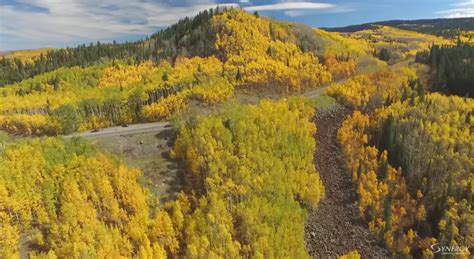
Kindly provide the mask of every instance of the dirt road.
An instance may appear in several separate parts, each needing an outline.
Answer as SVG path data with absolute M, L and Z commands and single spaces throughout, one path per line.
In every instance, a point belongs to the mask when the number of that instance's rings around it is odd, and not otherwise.
M 169 127 L 169 122 L 165 121 L 161 121 L 163 122 L 145 123 L 133 124 L 126 126 L 128 127 L 116 126 L 107 128 L 103 128 L 96 132 L 90 130 L 83 132 L 71 134 L 63 137 L 70 138 L 74 136 L 81 137 L 88 139 L 92 139 L 97 138 L 109 136 L 119 136 L 125 134 L 143 133 L 156 132 L 160 132 Z M 324 92 L 330 85 L 326 85 L 326 86 L 309 91 L 302 94 L 302 96 L 312 98 L 317 97 L 323 94 Z
M 331 83 L 319 88 L 312 90 L 306 92 L 301 95 L 310 98 L 314 98 L 319 96 L 323 94 L 333 83 Z M 334 82 L 334 83 L 338 83 L 339 81 L 338 82 Z
M 145 123 L 128 125 L 127 127 L 119 126 L 112 127 L 100 129 L 98 132 L 88 131 L 79 133 L 75 133 L 70 135 L 65 136 L 65 138 L 69 138 L 74 136 L 81 137 L 89 139 L 92 139 L 100 137 L 117 136 L 127 134 L 142 133 L 155 132 L 159 132 L 166 129 L 170 127 L 169 122 L 163 122 Z

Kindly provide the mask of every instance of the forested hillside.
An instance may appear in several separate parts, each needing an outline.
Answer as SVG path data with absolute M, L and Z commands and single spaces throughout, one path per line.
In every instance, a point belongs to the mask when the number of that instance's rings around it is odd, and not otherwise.
M 185 188 L 176 201 L 160 205 L 139 182 L 143 175 L 137 170 L 126 167 L 120 159 L 111 157 L 82 140 L 38 139 L 2 142 L 1 156 L 2 202 L 0 207 L 2 224 L 1 252 L 3 257 L 15 257 L 19 255 L 80 258 L 105 256 L 155 258 L 182 256 L 195 257 L 264 257 L 308 256 L 304 243 L 304 225 L 307 209 L 316 206 L 324 195 L 324 189 L 312 162 L 312 155 L 316 146 L 313 137 L 315 126 L 309 121 L 314 111 L 307 101 L 293 99 L 275 102 L 263 101 L 257 106 L 232 105 L 216 116 L 192 118 L 179 129 L 171 156 L 185 164 Z M 339 61 L 334 55 L 328 63 L 331 70 L 319 62 L 315 49 L 301 50 L 301 43 L 292 26 L 236 10 L 220 13 L 203 13 L 192 20 L 187 19 L 152 37 L 150 41 L 137 43 L 85 46 L 72 50 L 86 62 L 76 66 L 81 58 L 73 57 L 62 59 L 53 55 L 69 55 L 69 50 L 59 50 L 28 64 L 39 67 L 50 59 L 55 64 L 23 77 L 38 75 L 1 88 L 0 128 L 16 136 L 37 136 L 65 134 L 110 126 L 166 119 L 185 110 L 188 105 L 210 106 L 233 97 L 235 89 L 254 91 L 267 91 L 283 95 L 302 92 L 330 82 L 333 74 L 343 78 L 353 73 L 355 65 Z M 157 39 L 163 39 L 159 48 L 168 58 L 153 54 L 152 60 L 145 61 L 133 56 L 135 49 Z M 192 32 L 199 36 L 203 30 L 210 30 L 214 35 L 212 52 L 199 48 L 195 40 L 174 42 L 176 34 L 186 40 Z M 3 70 L 4 75 L 12 75 L 11 71 Z
M 331 51 L 324 57 L 326 65 L 320 63 L 314 52 L 303 52 L 299 46 L 298 36 L 293 30 L 291 25 L 260 18 L 242 11 L 230 10 L 221 14 L 214 13 L 211 19 L 207 11 L 190 21 L 185 20 L 152 38 L 162 43 L 176 31 L 184 38 L 189 39 L 187 35 L 206 30 L 214 32 L 215 41 L 211 45 L 216 47 L 209 53 L 205 50 L 192 49 L 186 46 L 199 46 L 194 42 L 183 41 L 167 47 L 174 49 L 179 45 L 180 54 L 169 60 L 159 58 L 160 62 L 144 61 L 140 63 L 140 58 L 131 58 L 128 54 L 121 57 L 125 60 L 103 60 L 99 65 L 64 67 L 1 88 L 0 128 L 11 133 L 23 135 L 44 135 L 69 134 L 73 132 L 122 124 L 161 120 L 185 109 L 192 100 L 204 105 L 209 105 L 225 101 L 233 96 L 234 88 L 281 93 L 299 93 L 322 85 L 331 81 L 332 77 L 341 78 L 349 76 L 355 72 L 356 64 L 350 57 L 360 53 L 345 56 L 343 50 Z M 95 47 L 97 57 L 109 52 L 116 55 L 121 52 L 111 49 L 114 45 L 106 46 L 99 45 Z M 115 45 L 125 51 L 138 46 L 138 44 Z M 86 56 L 93 48 L 80 47 L 73 51 L 86 51 L 78 56 Z M 205 56 L 213 52 L 214 55 L 202 58 L 194 55 L 196 51 Z M 50 56 L 51 61 L 64 60 L 59 57 Z M 8 70 L 3 70 L 4 75 L 12 75 Z M 78 60 L 72 56 L 72 64 Z
M 467 249 L 472 243 L 472 184 L 473 176 L 471 170 L 473 162 L 472 154 L 473 144 L 471 113 L 474 104 L 471 98 L 464 99 L 455 96 L 449 97 L 434 93 L 428 95 L 422 82 L 413 75 L 389 87 L 377 86 L 381 81 L 380 74 L 374 74 L 366 78 L 361 77 L 330 88 L 328 93 L 356 110 L 343 124 L 338 133 L 338 139 L 343 149 L 347 165 L 357 189 L 359 200 L 358 206 L 361 216 L 369 222 L 369 228 L 377 235 L 383 238 L 393 253 L 399 255 L 422 255 L 430 257 L 434 255 L 430 246 L 436 243 L 447 246 L 454 245 Z M 389 79 L 387 85 L 394 81 Z M 374 84 L 375 88 L 366 86 Z
M 414 57 L 419 50 L 428 50 L 432 44 L 445 45 L 452 45 L 454 41 L 440 37 L 391 27 L 387 26 L 378 26 L 373 28 L 355 32 L 348 35 L 350 38 L 354 38 L 360 40 L 364 40 L 374 48 L 373 54 L 381 60 L 392 63 Z
M 187 173 L 186 181 L 196 195 L 197 208 L 191 216 L 188 226 L 197 234 L 186 238 L 186 255 L 190 257 L 302 257 L 307 257 L 303 240 L 303 228 L 306 215 L 306 206 L 315 207 L 324 195 L 324 189 L 312 162 L 312 155 L 316 145 L 312 136 L 315 130 L 314 124 L 309 121 L 313 113 L 312 109 L 299 100 L 275 102 L 264 101 L 258 106 L 238 106 L 217 117 L 201 118 L 185 126 L 180 132 L 173 150 L 173 155 L 185 160 Z
M 0 258 L 382 258 L 439 258 L 446 251 L 456 251 L 455 258 L 468 258 L 474 253 L 473 202 L 474 178 L 473 133 L 473 49 L 469 19 L 440 21 L 388 22 L 348 33 L 340 33 L 277 20 L 235 8 L 214 8 L 185 19 L 143 40 L 124 43 L 98 43 L 71 48 L 17 52 L 0 58 Z M 455 28 L 465 30 L 456 38 L 452 34 Z
M 312 162 L 312 155 L 316 146 L 313 137 L 315 127 L 309 120 L 313 112 L 311 107 L 300 100 L 263 102 L 257 106 L 236 106 L 214 117 L 198 118 L 182 127 L 171 155 L 185 160 L 189 195 L 181 194 L 177 201 L 160 206 L 147 195 L 147 191 L 137 183 L 140 171 L 128 168 L 122 163 L 101 153 L 80 139 L 73 139 L 68 142 L 56 139 L 31 140 L 7 145 L 1 150 L 0 187 L 1 194 L 0 208 L 2 256 L 6 258 L 15 257 L 25 245 L 32 249 L 31 255 L 81 258 L 90 256 L 97 257 L 117 256 L 149 258 L 162 258 L 181 255 L 189 257 L 225 257 L 248 256 L 286 257 L 290 256 L 307 257 L 303 240 L 303 230 L 306 206 L 315 207 L 324 195 L 324 189 Z
M 252 20 L 248 20 L 249 15 L 243 20 L 235 16 L 239 12 L 232 10 L 223 15 L 227 8 L 216 8 L 201 12 L 193 18 L 186 18 L 146 39 L 134 42 L 118 43 L 96 43 L 84 44 L 74 48 L 50 50 L 26 61 L 22 58 L 12 57 L 2 57 L 0 64 L 1 71 L 0 78 L 0 86 L 14 83 L 47 72 L 63 67 L 86 66 L 107 63 L 116 60 L 131 60 L 135 63 L 141 63 L 148 60 L 158 63 L 162 60 L 166 60 L 173 64 L 178 57 L 208 56 L 217 54 L 216 35 L 230 31 L 224 31 L 225 27 L 217 24 L 217 20 L 229 15 L 233 20 L 253 26 Z M 263 18 L 255 17 L 254 21 L 262 24 L 247 33 L 258 33 L 265 37 L 270 37 L 272 41 L 279 40 L 283 42 L 288 41 L 295 44 L 303 51 L 316 51 L 313 47 L 307 46 L 316 44 L 305 39 L 305 35 L 300 35 L 292 28 L 296 26 Z M 250 42 L 233 42 L 242 46 Z M 223 61 L 224 56 L 221 52 L 219 58 Z M 213 19 L 217 15 L 221 18 Z
M 210 22 L 211 17 L 216 14 L 220 13 L 224 10 L 220 8 L 216 8 L 201 12 L 193 18 L 185 18 L 174 25 L 163 30 L 155 34 L 148 38 L 134 42 L 118 43 L 99 43 L 101 42 L 80 45 L 80 46 L 72 48 L 50 50 L 45 53 L 41 53 L 32 60 L 26 61 L 24 59 L 16 57 L 3 57 L 0 61 L 0 72 L 0 86 L 14 83 L 43 73 L 52 71 L 59 68 L 79 66 L 83 67 L 98 64 L 110 62 L 113 60 L 120 60 L 129 59 L 135 62 L 140 63 L 147 60 L 158 62 L 163 59 L 168 60 L 174 60 L 179 56 L 204 56 L 213 53 L 214 39 L 215 35 L 211 29 Z
M 355 110 L 344 122 L 339 131 L 337 137 L 343 151 L 347 167 L 357 190 L 359 214 L 368 222 L 369 229 L 383 240 L 395 256 L 432 257 L 438 256 L 433 246 L 458 248 L 457 255 L 467 258 L 472 252 L 473 232 L 472 225 L 473 155 L 472 115 L 474 105 L 471 92 L 474 81 L 472 77 L 472 44 L 460 38 L 450 42 L 445 39 L 426 36 L 417 48 L 413 48 L 416 41 L 407 37 L 408 48 L 400 48 L 402 55 L 396 58 L 402 60 L 416 55 L 416 61 L 428 65 L 430 70 L 416 64 L 410 64 L 386 71 L 352 77 L 344 82 L 332 85 L 326 92 L 339 102 Z M 388 27 L 381 27 L 350 33 L 358 38 L 366 38 L 376 44 L 382 44 L 392 37 L 401 43 L 399 35 L 417 35 Z M 394 51 L 393 47 L 385 52 L 391 61 Z M 428 91 L 435 91 L 466 97 L 448 96 Z M 383 39 L 377 39 L 377 34 L 381 35 Z
M 149 238 L 147 231 L 155 225 L 162 226 L 160 210 L 156 212 L 156 222 L 149 218 L 149 203 L 146 190 L 137 184 L 138 170 L 128 168 L 122 163 L 104 155 L 83 140 L 75 139 L 68 142 L 53 138 L 40 140 L 25 141 L 5 146 L 1 151 L 0 166 L 0 220 L 1 224 L 0 233 L 1 254 L 3 258 L 18 258 L 19 252 L 27 247 L 35 248 L 31 251 L 30 256 L 47 257 L 77 257 L 130 256 L 138 252 L 159 258 L 163 256 L 165 242 L 159 242 L 156 236 Z

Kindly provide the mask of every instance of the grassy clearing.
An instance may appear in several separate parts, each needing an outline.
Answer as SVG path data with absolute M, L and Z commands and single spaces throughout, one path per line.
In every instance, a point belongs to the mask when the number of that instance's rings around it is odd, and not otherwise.
M 313 104 L 316 108 L 317 109 L 323 109 L 328 108 L 336 104 L 336 100 L 333 98 L 329 96 L 325 95 L 321 95 L 310 99 Z
M 91 141 L 102 150 L 118 157 L 124 161 L 128 166 L 140 169 L 143 173 L 143 177 L 140 181 L 142 185 L 148 188 L 154 197 L 160 197 L 161 203 L 174 199 L 176 194 L 182 189 L 182 177 L 178 162 L 169 157 L 169 152 L 173 143 L 173 135 L 171 128 L 160 132 L 154 132 L 125 134 L 117 136 L 104 136 Z
M 10 135 L 7 133 L 3 131 L 0 131 L 0 142 L 8 142 L 10 139 Z
M 387 66 L 386 62 L 380 60 L 376 58 L 371 55 L 366 55 L 359 57 L 357 60 L 357 74 L 362 74 L 374 72 L 379 70 L 382 69 Z

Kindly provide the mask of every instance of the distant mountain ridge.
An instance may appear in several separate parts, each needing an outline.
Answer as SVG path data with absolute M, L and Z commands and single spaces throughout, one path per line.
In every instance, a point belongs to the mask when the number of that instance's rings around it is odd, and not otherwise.
M 409 30 L 441 36 L 448 37 L 454 37 L 458 35 L 460 31 L 474 31 L 474 17 L 470 17 L 468 18 L 445 18 L 431 19 L 409 20 L 395 20 L 374 22 L 342 27 L 322 28 L 326 30 L 336 32 L 354 32 L 371 28 L 375 26 L 389 26 L 401 29 Z

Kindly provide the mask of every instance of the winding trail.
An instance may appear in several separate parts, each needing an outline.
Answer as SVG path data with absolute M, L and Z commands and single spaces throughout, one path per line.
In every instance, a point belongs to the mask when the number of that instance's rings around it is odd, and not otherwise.
M 359 251 L 361 258 L 391 258 L 389 251 L 369 231 L 365 222 L 360 218 L 356 203 L 357 198 L 356 191 L 352 183 L 350 175 L 345 169 L 342 151 L 337 142 L 337 131 L 344 119 L 351 111 L 339 105 L 328 108 L 318 111 L 314 119 L 317 129 L 316 137 L 317 145 L 314 160 L 317 169 L 320 175 L 326 190 L 326 195 L 317 208 L 310 212 L 305 228 L 305 241 L 308 252 L 314 258 L 335 258 L 355 249 Z

